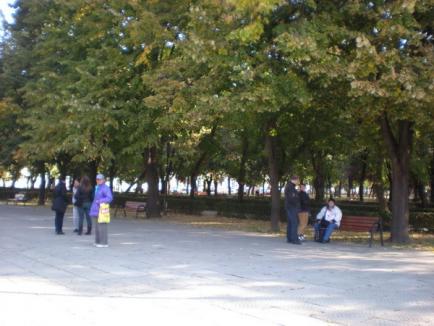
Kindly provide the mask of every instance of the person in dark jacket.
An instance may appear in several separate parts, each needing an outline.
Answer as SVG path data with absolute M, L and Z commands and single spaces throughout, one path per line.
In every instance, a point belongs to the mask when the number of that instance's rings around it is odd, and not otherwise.
M 58 183 L 54 189 L 53 200 L 52 210 L 55 211 L 55 230 L 56 234 L 60 235 L 64 235 L 63 228 L 63 222 L 64 216 L 68 203 L 67 191 L 64 177 L 60 177 Z
M 304 241 L 305 240 L 304 231 L 307 226 L 308 222 L 308 218 L 310 210 L 310 206 L 309 202 L 310 200 L 309 196 L 306 192 L 306 187 L 304 184 L 300 184 L 300 190 L 299 194 L 300 200 L 300 210 L 298 214 L 298 237 L 300 241 Z
M 287 242 L 294 244 L 301 244 L 301 242 L 298 238 L 297 230 L 298 226 L 298 213 L 300 209 L 300 199 L 299 194 L 296 187 L 300 179 L 296 176 L 292 176 L 290 182 L 288 182 L 285 188 L 285 208 L 287 215 Z
M 93 201 L 94 193 L 90 181 L 90 180 L 86 175 L 81 178 L 80 184 L 76 192 L 75 197 L 75 205 L 78 210 L 79 218 L 78 235 L 82 235 L 83 229 L 84 218 L 86 218 L 87 226 L 87 230 L 86 235 L 90 235 L 92 230 L 92 222 L 89 213 Z

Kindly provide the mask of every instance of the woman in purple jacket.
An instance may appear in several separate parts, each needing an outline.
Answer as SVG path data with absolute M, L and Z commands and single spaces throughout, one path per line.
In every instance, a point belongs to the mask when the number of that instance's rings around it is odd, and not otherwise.
M 94 225 L 96 226 L 95 235 L 95 246 L 100 247 L 108 247 L 108 223 L 98 223 L 98 216 L 99 212 L 100 204 L 105 203 L 110 204 L 113 198 L 112 193 L 109 187 L 105 183 L 105 179 L 103 174 L 97 174 L 96 181 L 97 185 L 95 189 L 95 194 L 93 202 L 90 211 L 90 215 L 94 220 Z

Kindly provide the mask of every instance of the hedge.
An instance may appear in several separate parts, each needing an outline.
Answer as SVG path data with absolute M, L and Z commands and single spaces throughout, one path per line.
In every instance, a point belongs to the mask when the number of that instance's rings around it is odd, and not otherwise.
M 239 218 L 246 218 L 262 220 L 270 220 L 271 203 L 269 197 L 261 197 L 247 198 L 241 202 L 235 197 L 217 196 L 201 196 L 193 198 L 186 196 L 168 196 L 163 198 L 167 201 L 169 211 L 188 214 L 198 214 L 206 210 L 217 211 L 218 215 L 223 216 Z M 412 228 L 417 230 L 426 229 L 430 231 L 434 231 L 434 210 L 432 207 L 428 208 L 423 208 L 412 206 L 410 217 L 410 224 Z M 372 202 L 368 203 L 353 202 L 352 201 L 338 201 L 338 205 L 342 210 L 344 215 L 369 216 L 376 216 L 380 215 L 377 204 Z M 124 194 L 115 193 L 114 197 L 113 206 L 122 206 L 127 200 L 136 201 L 146 201 L 146 195 L 132 193 Z M 13 198 L 15 193 L 26 193 L 31 199 L 36 200 L 39 194 L 38 190 L 34 190 L 4 189 L 0 188 L 0 199 L 5 200 L 9 198 Z M 320 210 L 323 204 L 311 201 L 311 210 L 314 215 Z M 384 224 L 387 229 L 390 224 L 390 214 L 382 214 Z M 286 221 L 284 209 L 284 202 L 282 198 L 281 205 L 280 221 Z M 48 202 L 52 195 L 51 191 L 47 191 L 46 193 Z

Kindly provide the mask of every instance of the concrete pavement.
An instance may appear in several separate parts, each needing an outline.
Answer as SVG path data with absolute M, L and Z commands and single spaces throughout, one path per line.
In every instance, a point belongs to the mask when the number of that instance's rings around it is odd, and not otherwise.
M 92 236 L 78 236 L 72 232 L 71 214 L 67 214 L 64 236 L 55 236 L 53 213 L 48 208 L 4 206 L 0 208 L 0 325 L 150 325 L 325 325 L 330 324 L 353 325 L 434 325 L 434 254 L 420 251 L 393 250 L 376 247 L 331 244 L 325 245 L 309 242 L 301 246 L 288 245 L 281 239 L 262 235 L 211 229 L 198 229 L 161 220 L 114 220 L 109 227 L 109 248 L 94 248 Z

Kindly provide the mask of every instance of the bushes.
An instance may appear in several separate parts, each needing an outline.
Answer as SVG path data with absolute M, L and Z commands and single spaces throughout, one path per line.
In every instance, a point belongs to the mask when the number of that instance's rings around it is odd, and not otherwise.
M 271 203 L 268 197 L 263 197 L 247 198 L 241 202 L 234 197 L 226 197 L 222 196 L 214 197 L 197 197 L 193 199 L 187 196 L 166 196 L 169 210 L 174 212 L 188 214 L 199 214 L 205 210 L 217 211 L 218 215 L 222 216 L 240 218 L 246 218 L 262 220 L 270 220 Z M 381 215 L 386 228 L 390 225 L 391 213 L 379 213 L 376 203 L 364 203 L 343 201 L 337 203 L 344 215 L 377 216 Z M 413 207 L 410 214 L 410 224 L 414 230 L 420 230 L 425 228 L 430 231 L 434 231 L 434 210 L 431 208 L 421 209 Z M 115 194 L 112 206 L 122 206 L 127 200 L 134 201 L 146 201 L 146 196 L 142 194 Z M 17 193 L 25 193 L 32 199 L 38 199 L 38 190 L 29 191 L 25 190 L 0 189 L 0 199 L 5 200 L 12 197 Z M 314 217 L 324 204 L 311 201 L 311 212 Z M 284 209 L 284 202 L 282 198 L 281 205 L 281 221 L 286 221 L 286 215 Z M 47 192 L 47 196 L 51 198 L 51 193 Z M 48 197 L 47 203 L 51 200 Z
M 413 212 L 411 213 L 410 214 L 410 224 L 413 229 L 419 231 L 424 229 L 428 229 L 426 230 L 432 232 L 434 231 L 434 212 Z

